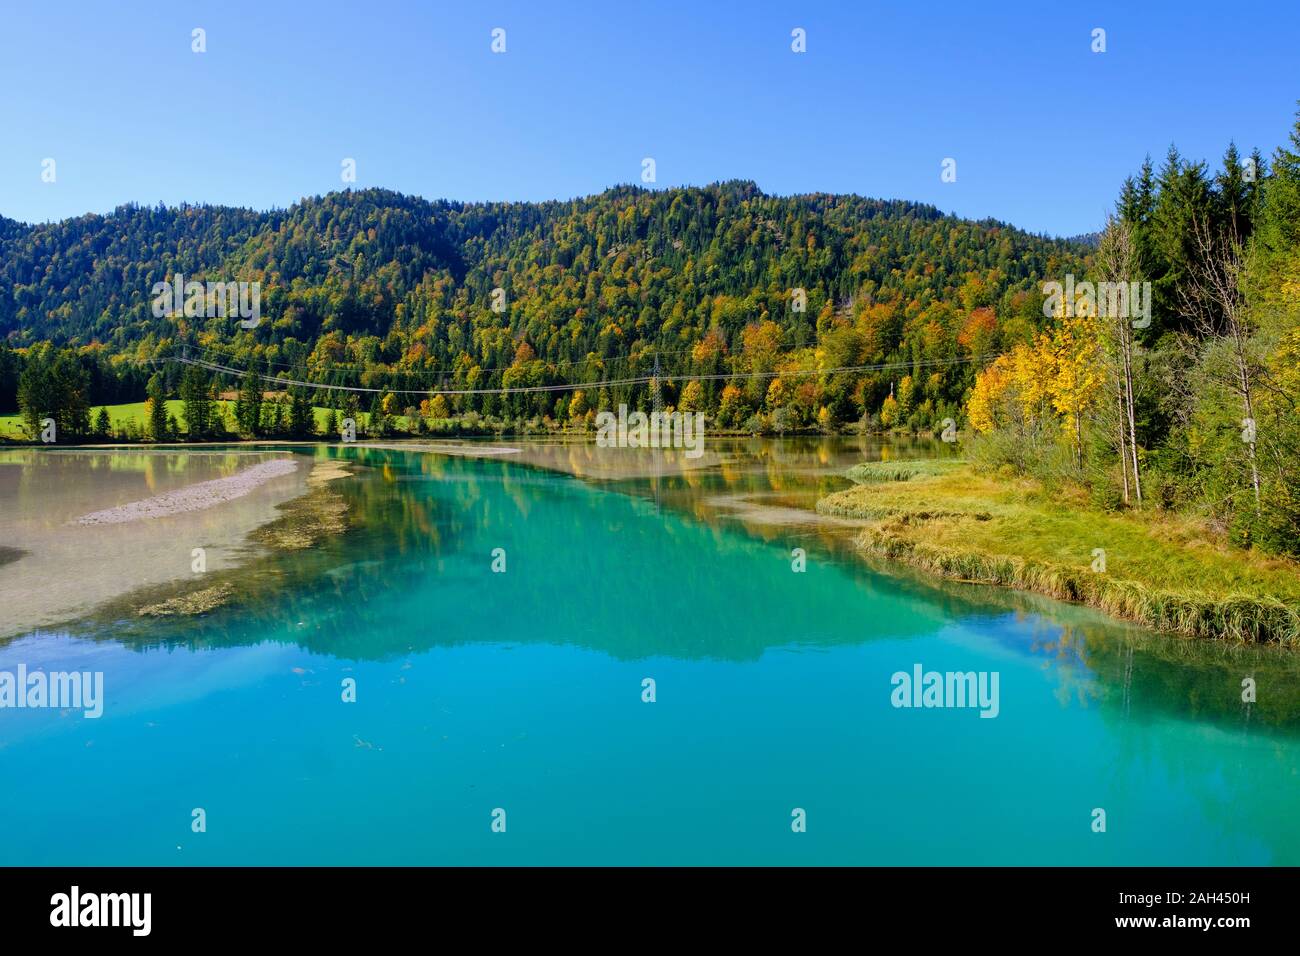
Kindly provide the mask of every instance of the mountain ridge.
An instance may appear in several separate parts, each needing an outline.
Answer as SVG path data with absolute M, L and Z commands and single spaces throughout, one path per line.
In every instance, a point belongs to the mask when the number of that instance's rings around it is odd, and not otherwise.
M 666 373 L 741 365 L 751 372 L 793 356 L 805 364 L 831 352 L 829 367 L 915 361 L 920 366 L 989 352 L 1004 338 L 1020 340 L 1042 324 L 1039 284 L 1045 277 L 1081 268 L 1087 248 L 1068 241 L 1038 236 L 999 221 L 962 219 L 928 204 L 827 193 L 769 197 L 750 180 L 733 180 L 700 187 L 654 189 L 625 184 L 580 199 L 498 203 L 431 200 L 384 189 L 340 190 L 268 212 L 216 205 L 136 206 L 45 224 L 0 223 L 0 336 L 16 349 L 47 341 L 138 361 L 166 355 L 180 345 L 217 349 L 244 368 L 271 362 L 338 379 L 346 367 L 382 386 L 389 376 L 451 375 L 456 385 L 502 386 L 511 367 L 529 367 L 515 376 L 535 384 L 598 380 L 614 361 L 637 370 L 652 351 L 670 356 Z M 188 279 L 260 282 L 262 324 L 247 332 L 228 320 L 152 315 L 150 289 L 180 273 Z M 854 417 L 889 393 L 893 379 L 878 376 L 833 399 L 836 417 Z M 927 395 L 950 406 L 970 380 L 958 362 Z M 755 380 L 746 403 L 756 409 L 766 398 Z

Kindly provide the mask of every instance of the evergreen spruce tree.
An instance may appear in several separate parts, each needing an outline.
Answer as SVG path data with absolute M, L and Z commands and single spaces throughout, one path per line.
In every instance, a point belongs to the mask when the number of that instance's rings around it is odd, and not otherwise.
M 167 413 L 163 381 L 160 373 L 154 373 L 149 380 L 146 389 L 149 421 L 148 432 L 148 437 L 154 441 L 166 441 L 168 433 Z
M 299 387 L 295 387 L 290 391 L 291 399 L 289 413 L 289 430 L 292 437 L 296 439 L 303 439 L 311 437 L 315 431 L 314 413 L 305 390 Z
M 242 381 L 236 405 L 236 420 L 238 430 L 242 437 L 250 438 L 257 437 L 262 431 L 262 401 L 263 397 L 261 377 L 256 370 L 250 368 Z
M 1263 202 L 1262 219 L 1258 227 L 1260 252 L 1273 267 L 1273 271 L 1282 271 L 1283 263 L 1300 244 L 1300 111 L 1297 111 L 1296 118 L 1289 136 L 1289 145 L 1283 144 L 1275 152 L 1271 171 L 1263 186 Z
M 1216 232 L 1221 235 L 1234 237 L 1242 243 L 1249 237 L 1251 230 L 1249 185 L 1245 178 L 1246 172 L 1234 143 L 1230 143 L 1225 152 L 1222 171 L 1215 177 L 1214 207 Z
M 212 411 L 211 382 L 207 372 L 196 366 L 188 366 L 184 374 L 180 386 L 180 394 L 183 404 L 183 415 L 189 440 L 200 441 L 210 437 L 213 428 Z

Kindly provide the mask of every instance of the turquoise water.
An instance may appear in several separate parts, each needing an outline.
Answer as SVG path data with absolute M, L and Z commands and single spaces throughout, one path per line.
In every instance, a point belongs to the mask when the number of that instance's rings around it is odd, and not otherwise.
M 751 530 L 710 503 L 722 493 L 780 488 L 793 500 L 834 484 L 842 462 L 794 456 L 787 468 L 743 445 L 724 468 L 682 478 L 590 482 L 513 463 L 358 449 L 324 451 L 361 462 L 357 477 L 332 484 L 362 521 L 358 528 L 310 551 L 252 564 L 241 580 L 242 601 L 195 621 L 99 621 L 0 645 L 0 666 L 104 671 L 105 716 L 0 709 L 0 864 L 1300 864 L 1300 669 L 1290 653 L 1183 642 L 1114 623 L 1084 609 L 871 570 L 845 554 L 843 536 L 772 524 Z M 992 720 L 971 709 L 894 709 L 890 676 L 918 664 L 936 671 L 997 671 L 1001 712 Z M 1259 702 L 1240 702 L 1242 676 L 1258 679 Z M 806 573 L 791 571 L 792 547 L 808 550 Z M 192 809 L 206 810 L 207 832 L 191 832 Z M 1106 833 L 1092 832 L 1093 808 L 1106 810 Z M 356 703 L 341 701 L 343 679 L 356 680 Z M 792 832 L 793 809 L 806 810 L 807 832 Z M 642 702 L 642 679 L 656 681 L 656 702 Z M 506 572 L 492 572 L 495 548 L 505 549 Z M 505 810 L 506 832 L 492 832 L 495 809 Z

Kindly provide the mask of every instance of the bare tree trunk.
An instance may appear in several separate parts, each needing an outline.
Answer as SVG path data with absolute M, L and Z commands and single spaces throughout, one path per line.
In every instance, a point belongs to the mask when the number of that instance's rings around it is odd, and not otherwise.
M 1139 508 L 1143 501 L 1136 434 L 1132 365 L 1132 332 L 1129 328 L 1124 336 L 1124 371 L 1125 397 L 1135 495 Z M 1131 320 L 1124 319 L 1125 324 Z
M 1074 413 L 1075 447 L 1076 445 L 1076 464 L 1078 468 L 1082 469 L 1083 465 L 1083 457 L 1082 434 L 1081 422 L 1082 416 L 1080 412 L 1076 409 Z
M 1126 454 L 1127 444 L 1126 424 L 1124 415 L 1125 403 L 1125 394 L 1122 380 L 1116 375 L 1117 393 L 1117 406 L 1120 410 L 1116 420 L 1118 427 L 1118 440 L 1117 445 L 1119 461 L 1121 465 L 1123 502 L 1127 506 L 1130 502 L 1129 468 Z
M 1244 353 L 1244 343 L 1234 338 L 1235 345 L 1234 353 L 1237 357 L 1237 366 L 1246 421 L 1250 422 L 1251 435 L 1248 444 L 1248 454 L 1251 471 L 1256 515 L 1261 513 L 1260 479 L 1256 453 L 1256 445 L 1254 405 L 1247 358 Z
M 1130 315 L 1105 316 L 1113 325 L 1107 333 L 1115 350 L 1117 390 L 1120 441 L 1117 449 L 1123 475 L 1124 501 L 1128 504 L 1130 494 L 1129 469 L 1132 468 L 1132 492 L 1139 507 L 1143 500 L 1136 432 L 1136 417 L 1133 366 L 1135 339 Z M 1105 281 L 1132 283 L 1139 279 L 1131 227 L 1122 221 L 1113 218 L 1108 221 L 1099 252 L 1099 264 Z

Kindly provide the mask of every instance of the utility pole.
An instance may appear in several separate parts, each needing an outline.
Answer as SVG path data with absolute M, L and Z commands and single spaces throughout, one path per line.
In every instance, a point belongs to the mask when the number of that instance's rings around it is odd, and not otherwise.
M 651 383 L 653 411 L 657 413 L 663 413 L 663 408 L 662 393 L 660 373 L 659 352 L 654 352 L 654 366 Z
M 651 384 L 653 411 L 655 415 L 651 421 L 652 428 L 659 429 L 663 407 L 659 355 L 657 350 L 654 354 L 654 367 Z M 655 473 L 653 481 L 657 514 L 661 513 L 660 490 L 660 472 L 662 453 L 660 448 L 654 458 L 655 464 Z

